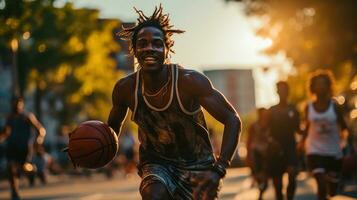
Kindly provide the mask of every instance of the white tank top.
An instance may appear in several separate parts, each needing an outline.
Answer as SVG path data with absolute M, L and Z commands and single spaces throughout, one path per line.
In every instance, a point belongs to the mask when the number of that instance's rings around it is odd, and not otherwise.
M 308 115 L 307 117 L 309 124 L 308 134 L 305 145 L 306 153 L 308 155 L 314 154 L 317 155 L 329 156 L 333 156 L 337 158 L 342 158 L 342 151 L 340 147 L 340 130 L 337 123 L 337 116 L 335 111 L 334 106 L 331 100 L 329 106 L 326 111 L 321 113 L 316 111 L 311 103 L 309 103 L 308 108 Z

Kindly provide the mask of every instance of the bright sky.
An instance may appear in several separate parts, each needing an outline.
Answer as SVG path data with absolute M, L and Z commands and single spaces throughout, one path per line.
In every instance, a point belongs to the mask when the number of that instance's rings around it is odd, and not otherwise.
M 156 0 L 103 0 L 99 1 L 87 0 L 77 0 L 72 2 L 78 7 L 86 7 L 99 9 L 101 12 L 101 17 L 110 18 L 117 18 L 123 21 L 130 22 L 136 21 L 137 15 L 133 9 L 133 6 L 144 11 L 145 15 L 151 15 L 156 5 L 163 4 L 164 8 L 164 12 L 170 14 L 171 22 L 175 27 L 186 31 L 185 33 L 174 37 L 175 42 L 174 49 L 176 53 L 172 55 L 172 62 L 181 64 L 183 66 L 201 71 L 207 69 L 232 68 L 247 68 L 254 69 L 254 74 L 256 82 L 256 86 L 257 106 L 268 106 L 277 102 L 277 97 L 275 93 L 275 83 L 279 77 L 273 70 L 263 74 L 259 68 L 281 61 L 274 61 L 270 58 L 258 53 L 272 42 L 268 39 L 258 38 L 254 33 L 254 28 L 259 24 L 257 20 L 249 19 L 245 16 L 241 5 L 236 3 L 227 3 L 223 0 L 164 0 L 160 1 Z

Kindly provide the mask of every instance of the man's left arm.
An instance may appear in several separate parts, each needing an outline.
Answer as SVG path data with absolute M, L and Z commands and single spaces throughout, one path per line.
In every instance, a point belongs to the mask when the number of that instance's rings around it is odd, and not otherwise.
M 37 136 L 35 142 L 38 144 L 43 144 L 45 135 L 46 135 L 46 131 L 44 127 L 42 125 L 37 119 L 34 114 L 30 113 L 29 115 L 28 113 L 28 118 L 32 126 L 36 129 L 37 133 Z
M 239 136 L 241 131 L 241 121 L 239 115 L 233 107 L 224 96 L 224 95 L 214 88 L 211 83 L 206 76 L 203 75 L 196 72 L 194 75 L 195 82 L 193 87 L 198 98 L 201 106 L 211 115 L 220 122 L 224 125 L 224 130 L 222 143 L 221 148 L 221 152 L 217 161 L 225 167 L 229 167 L 228 166 L 236 149 L 239 140 Z
M 214 199 L 214 191 L 213 187 L 215 181 L 211 173 L 215 173 L 219 175 L 220 179 L 224 177 L 226 172 L 226 168 L 230 165 L 230 162 L 235 151 L 239 140 L 239 136 L 241 131 L 241 121 L 238 114 L 233 107 L 221 93 L 214 88 L 208 78 L 201 74 L 196 72 L 192 73 L 189 81 L 192 94 L 199 99 L 200 105 L 205 109 L 216 119 L 224 125 L 224 130 L 222 143 L 221 148 L 221 152 L 218 158 L 211 171 L 212 172 L 207 172 L 206 176 L 200 178 L 201 183 L 197 188 L 195 192 L 195 196 L 202 192 L 202 199 Z M 211 183 L 212 187 L 209 187 Z
M 207 90 L 208 94 L 199 98 L 201 104 L 203 108 L 209 112 L 213 117 L 224 125 L 223 140 L 222 138 L 221 152 L 218 158 L 217 162 L 225 168 L 229 166 L 233 155 L 236 149 L 239 140 L 239 136 L 241 131 L 241 121 L 237 113 L 232 106 L 221 93 L 212 87 Z

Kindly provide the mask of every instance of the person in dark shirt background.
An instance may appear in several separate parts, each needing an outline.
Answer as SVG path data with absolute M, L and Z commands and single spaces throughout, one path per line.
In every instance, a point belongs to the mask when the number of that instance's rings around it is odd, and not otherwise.
M 283 199 L 282 188 L 282 178 L 284 173 L 288 172 L 289 181 L 286 194 L 288 200 L 292 200 L 294 196 L 296 187 L 296 179 L 298 168 L 298 160 L 296 148 L 295 133 L 300 132 L 300 117 L 298 112 L 294 105 L 288 102 L 289 87 L 287 83 L 288 82 L 280 81 L 277 84 L 277 92 L 279 96 L 279 103 L 273 106 L 269 109 L 270 127 L 270 132 L 272 140 L 269 145 L 270 147 L 269 154 L 271 154 L 270 159 L 269 175 L 273 178 L 273 182 L 276 194 L 276 199 L 281 200 Z
M 6 155 L 8 166 L 8 173 L 11 191 L 11 199 L 15 200 L 20 199 L 19 194 L 19 175 L 18 173 L 22 168 L 26 161 L 29 161 L 30 152 L 29 150 L 34 146 L 30 142 L 32 138 L 32 133 L 31 129 L 32 127 L 36 129 L 37 136 L 33 142 L 37 145 L 42 145 L 43 143 L 46 132 L 44 128 L 41 124 L 37 119 L 34 114 L 30 113 L 25 113 L 24 108 L 24 99 L 20 97 L 13 100 L 12 107 L 12 111 L 7 117 L 4 129 L 3 130 L 0 135 L 0 142 L 5 140 L 6 144 Z

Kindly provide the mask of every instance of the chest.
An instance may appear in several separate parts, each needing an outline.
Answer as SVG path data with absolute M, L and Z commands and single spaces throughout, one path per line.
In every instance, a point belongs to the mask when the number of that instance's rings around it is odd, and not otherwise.
M 317 113 L 309 115 L 309 118 L 308 118 L 310 122 L 312 122 L 316 124 L 331 124 L 336 122 L 337 118 L 335 114 L 333 113 L 318 113 L 316 114 Z
M 331 123 L 336 122 L 337 118 L 337 116 L 332 107 L 333 106 L 329 106 L 326 110 L 326 107 L 322 112 L 317 110 L 313 105 L 310 105 L 309 110 L 309 112 L 308 117 L 309 121 L 316 123 Z
M 152 93 L 148 93 L 145 88 L 143 83 L 141 79 L 136 87 L 135 93 L 128 96 L 129 108 L 133 111 L 136 107 L 136 102 L 143 101 L 146 105 L 154 110 L 161 111 L 165 110 L 171 106 L 171 104 L 174 104 L 174 107 L 179 107 L 189 111 L 194 111 L 200 108 L 199 99 L 190 94 L 189 86 L 187 86 L 180 76 L 180 74 L 173 74 L 172 78 L 165 87 L 159 88 L 158 92 Z
M 272 122 L 277 122 L 281 124 L 283 122 L 287 122 L 294 121 L 298 118 L 297 113 L 294 109 L 287 107 L 285 108 L 277 108 L 272 110 L 271 114 L 271 118 Z

